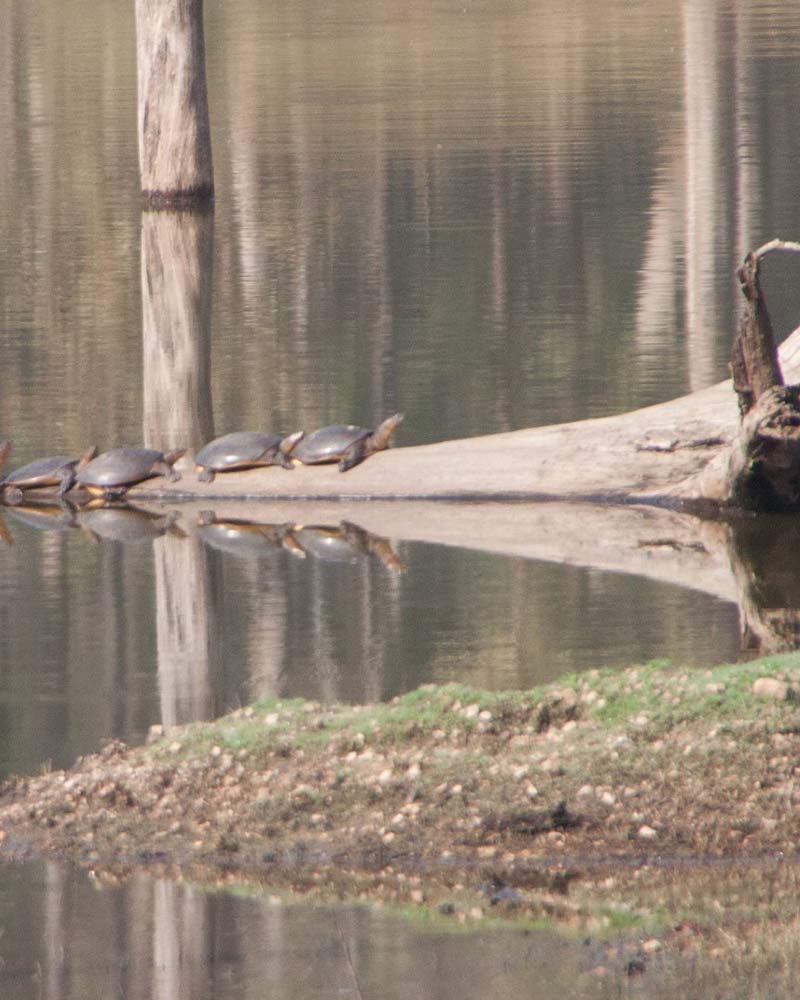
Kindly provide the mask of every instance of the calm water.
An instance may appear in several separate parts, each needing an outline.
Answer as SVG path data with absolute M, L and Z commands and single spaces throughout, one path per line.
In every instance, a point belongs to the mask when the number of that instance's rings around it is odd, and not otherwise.
M 399 443 L 412 444 L 623 411 L 707 385 L 725 376 L 736 307 L 733 268 L 745 251 L 774 236 L 800 234 L 800 139 L 792 117 L 800 80 L 800 8 L 768 2 L 582 0 L 557 14 L 543 1 L 369 3 L 207 3 L 206 30 L 217 196 L 214 214 L 197 220 L 142 215 L 137 197 L 133 5 L 9 0 L 0 7 L 0 232 L 0 436 L 15 440 L 14 466 L 44 454 L 131 442 L 196 447 L 212 435 L 242 428 L 288 429 L 407 413 Z M 614 575 L 594 567 L 591 552 L 570 566 L 429 544 L 396 542 L 397 565 L 338 543 L 336 522 L 306 540 L 305 559 L 285 546 L 244 547 L 142 521 L 135 527 L 26 521 L 9 512 L 0 540 L 0 772 L 65 764 L 114 735 L 139 740 L 152 723 L 212 717 L 257 695 L 282 694 L 327 699 L 381 699 L 431 680 L 457 679 L 495 688 L 530 685 L 570 670 L 665 656 L 692 664 L 731 659 L 740 647 L 735 601 L 651 578 Z M 770 261 L 765 283 L 777 332 L 786 333 L 800 317 L 800 290 L 792 262 Z
M 661 1000 L 667 991 L 649 992 L 641 982 L 629 986 L 623 973 L 624 958 L 608 963 L 602 945 L 590 941 L 576 946 L 542 933 L 476 932 L 453 917 L 432 930 L 368 908 L 317 908 L 283 905 L 278 898 L 247 898 L 216 894 L 139 875 L 122 886 L 106 886 L 48 864 L 0 871 L 0 987 L 4 1000 L 79 1000 L 116 997 L 140 1000 L 246 1000 L 265 997 L 287 1000 L 300 997 L 322 1000 L 419 997 L 428 1000 L 510 1000 L 521 997 L 539 1000 L 554 996 L 609 998 L 641 996 Z M 605 960 L 610 974 L 604 982 L 591 971 Z M 693 980 L 691 969 L 681 971 L 681 987 Z

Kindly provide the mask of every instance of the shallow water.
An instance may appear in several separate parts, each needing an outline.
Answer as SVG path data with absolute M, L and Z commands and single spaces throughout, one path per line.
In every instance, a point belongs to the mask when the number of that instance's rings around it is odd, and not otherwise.
M 127 1000 L 229 1000 L 254 997 L 387 998 L 425 997 L 431 1000 L 469 1000 L 483 998 L 607 997 L 648 995 L 646 984 L 628 983 L 624 965 L 636 951 L 622 946 L 615 961 L 607 962 L 607 945 L 590 939 L 569 942 L 543 932 L 475 930 L 456 916 L 418 924 L 377 908 L 288 905 L 276 896 L 247 896 L 209 892 L 138 874 L 117 886 L 49 864 L 27 865 L 0 868 L 0 986 L 4 1000 L 80 1000 L 112 996 Z M 679 986 L 693 983 L 691 963 L 678 963 Z M 649 963 L 674 977 L 673 963 L 655 959 Z M 602 964 L 606 975 L 596 975 Z
M 359 1 L 206 4 L 206 39 L 217 193 L 214 215 L 192 220 L 141 214 L 137 190 L 133 9 L 113 2 L 10 0 L 0 8 L 0 232 L 0 437 L 14 438 L 13 467 L 43 455 L 132 442 L 195 448 L 214 434 L 238 429 L 286 430 L 407 413 L 398 444 L 412 444 L 618 412 L 704 386 L 724 377 L 737 305 L 733 269 L 745 251 L 774 236 L 797 237 L 800 225 L 794 97 L 800 85 L 800 9 L 770 2 L 580 0 L 561 12 L 542 2 L 459 0 L 392 5 Z M 138 741 L 153 723 L 211 717 L 261 694 L 356 700 L 385 698 L 427 681 L 457 679 L 488 687 L 529 686 L 570 670 L 665 656 L 691 664 L 732 659 L 739 649 L 738 607 L 731 601 L 650 579 L 603 572 L 586 559 L 569 566 L 411 542 L 395 544 L 404 573 L 362 553 L 333 562 L 316 550 L 302 560 L 284 548 L 254 556 L 170 534 L 120 538 L 106 523 L 36 526 L 8 513 L 0 546 L 0 772 L 66 764 L 115 735 Z M 50 934 L 40 916 L 29 925 L 32 948 L 4 995 L 91 995 L 103 975 L 128 976 L 135 948 L 124 934 L 111 966 L 88 956 L 89 994 L 61 969 L 44 994 L 34 954 Z M 58 898 L 75 898 L 74 926 L 119 928 L 128 905 L 121 890 L 99 897 L 67 873 L 37 873 L 34 891 L 13 871 L 2 893 L 12 910 L 31 893 L 41 904 L 42 879 L 64 880 Z M 778 335 L 797 325 L 800 295 L 792 260 L 769 260 L 764 282 Z M 211 955 L 229 955 L 221 982 L 243 982 L 259 946 L 232 945 L 221 922 L 202 917 Z M 501 943 L 485 967 L 497 997 L 504 961 Z M 400 972 L 415 968 L 393 924 Z M 369 915 L 358 914 L 366 933 L 384 933 Z M 283 962 L 298 936 L 278 937 Z M 168 296 L 161 261 L 181 292 Z M 225 899 L 219 909 L 256 906 Z M 436 940 L 432 956 L 456 946 Z

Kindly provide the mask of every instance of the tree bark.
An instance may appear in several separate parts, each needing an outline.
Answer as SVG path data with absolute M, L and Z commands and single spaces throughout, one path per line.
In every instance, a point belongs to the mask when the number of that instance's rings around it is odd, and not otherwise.
M 141 189 L 145 201 L 153 207 L 191 204 L 211 200 L 214 191 L 210 133 L 205 68 L 202 0 L 136 0 L 139 156 Z
M 733 344 L 731 365 L 734 389 L 738 397 L 741 416 L 745 417 L 764 392 L 775 386 L 780 386 L 784 384 L 776 349 L 769 312 L 759 283 L 759 266 L 760 258 L 757 252 L 748 254 L 737 274 L 746 301 L 741 314 L 738 330 Z

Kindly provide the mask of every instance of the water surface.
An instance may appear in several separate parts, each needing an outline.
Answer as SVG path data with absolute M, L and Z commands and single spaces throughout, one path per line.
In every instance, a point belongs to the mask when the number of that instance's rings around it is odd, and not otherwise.
M 774 236 L 800 235 L 799 142 L 793 109 L 800 88 L 800 8 L 767 1 L 231 2 L 205 6 L 217 199 L 214 213 L 200 218 L 142 215 L 137 184 L 133 6 L 8 0 L 0 10 L 0 437 L 14 438 L 14 466 L 46 454 L 142 442 L 195 448 L 213 435 L 238 429 L 309 429 L 329 421 L 371 423 L 398 409 L 407 413 L 399 444 L 413 444 L 626 411 L 716 382 L 725 376 L 738 299 L 732 272 L 745 251 Z M 735 658 L 740 644 L 738 610 L 733 602 L 643 577 L 405 541 L 394 546 L 404 573 L 373 557 L 299 559 L 288 549 L 247 557 L 168 532 L 153 539 L 113 540 L 95 528 L 50 522 L 45 531 L 7 515 L 10 545 L 0 540 L 0 772 L 66 764 L 110 737 L 141 739 L 153 723 L 209 718 L 261 694 L 287 694 L 321 699 L 379 700 L 426 682 L 454 679 L 495 688 L 529 686 L 570 670 L 667 656 L 688 664 Z M 86 883 L 54 870 L 6 873 L 3 898 L 31 948 L 6 953 L 3 996 L 109 996 L 108 982 L 169 988 L 168 960 L 152 959 L 150 925 L 134 924 L 132 898 L 144 898 L 141 910 L 156 920 L 159 890 L 140 887 L 94 895 Z M 375 949 L 377 971 L 358 967 L 382 997 L 392 968 L 404 995 L 440 995 L 451 979 L 461 996 L 519 994 L 517 945 L 481 941 L 482 965 L 461 940 L 417 938 L 363 914 L 346 916 Z M 307 968 L 294 950 L 306 934 L 301 917 L 280 917 L 259 904 L 235 904 L 226 897 L 206 907 L 192 941 L 209 946 L 210 960 L 186 981 L 208 982 L 209 997 L 243 994 L 231 984 L 278 981 L 262 960 L 260 941 L 272 940 L 287 982 Z M 781 336 L 798 323 L 800 289 L 793 261 L 768 261 L 764 285 Z M 115 948 L 63 947 L 51 910 L 79 897 L 89 901 L 76 923 L 117 935 Z M 227 907 L 261 907 L 250 931 L 260 944 L 246 951 L 220 916 Z M 194 920 L 186 889 L 164 927 Z M 341 991 L 349 990 L 340 942 L 328 936 Z M 333 991 L 330 961 L 310 987 Z M 541 995 L 565 992 L 557 971 Z

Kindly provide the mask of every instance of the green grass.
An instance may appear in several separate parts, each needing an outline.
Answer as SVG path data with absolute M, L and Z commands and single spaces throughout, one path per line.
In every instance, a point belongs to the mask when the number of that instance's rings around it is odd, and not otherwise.
M 465 717 L 463 709 L 474 705 L 491 713 L 492 723 L 501 729 L 504 721 L 535 726 L 542 704 L 558 705 L 563 690 L 573 690 L 580 704 L 580 718 L 592 719 L 610 730 L 634 723 L 663 729 L 698 720 L 721 724 L 735 720 L 761 720 L 778 726 L 800 724 L 800 708 L 793 702 L 773 703 L 752 695 L 753 680 L 763 676 L 779 676 L 800 689 L 800 653 L 708 668 L 677 668 L 662 660 L 626 670 L 604 669 L 569 675 L 555 683 L 520 692 L 488 692 L 461 684 L 425 685 L 390 702 L 364 706 L 311 706 L 302 700 L 265 700 L 215 722 L 190 725 L 169 733 L 152 748 L 158 754 L 177 740 L 184 755 L 204 755 L 217 746 L 224 752 L 256 752 L 285 744 L 289 749 L 322 748 L 337 738 L 341 750 L 358 749 L 365 745 L 393 745 L 428 737 L 437 729 L 449 734 L 455 727 L 467 734 L 479 724 L 479 719 Z

